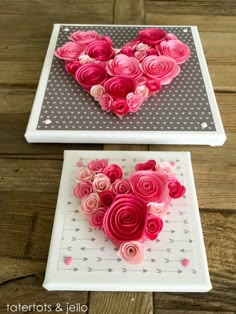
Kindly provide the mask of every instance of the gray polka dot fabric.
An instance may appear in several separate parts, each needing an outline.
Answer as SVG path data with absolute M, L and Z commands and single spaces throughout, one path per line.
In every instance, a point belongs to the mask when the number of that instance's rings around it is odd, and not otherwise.
M 77 83 L 66 71 L 64 67 L 64 62 L 54 57 L 53 60 L 45 94 L 37 127 L 38 130 L 54 130 L 107 131 L 111 130 L 126 131 L 215 131 L 215 127 L 212 114 L 197 55 L 191 29 L 190 27 L 161 27 L 166 31 L 175 34 L 178 38 L 189 46 L 192 54 L 186 63 L 181 65 L 181 73 L 169 85 L 163 86 L 161 91 L 144 102 L 137 113 L 129 113 L 121 119 L 113 114 L 102 111 L 99 104 L 85 91 Z M 102 34 L 110 36 L 114 43 L 114 48 L 119 48 L 127 42 L 137 37 L 138 31 L 146 27 L 136 27 L 94 26 L 71 26 L 61 25 L 57 43 L 57 47 L 63 45 L 68 39 L 68 35 L 73 32 L 80 30 L 89 30 L 93 29 Z

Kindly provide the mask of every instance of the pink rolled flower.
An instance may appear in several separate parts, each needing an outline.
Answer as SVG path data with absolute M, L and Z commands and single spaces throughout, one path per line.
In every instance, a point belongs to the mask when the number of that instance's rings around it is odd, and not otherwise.
M 104 83 L 104 87 L 107 94 L 114 98 L 124 98 L 130 93 L 135 91 L 136 85 L 135 80 L 129 77 L 122 77 L 116 76 L 118 77 L 113 77 L 109 79 Z
M 140 43 L 140 39 L 138 38 L 136 38 L 126 43 L 123 47 L 124 48 L 125 47 L 129 47 L 133 50 L 135 50 L 135 49 L 138 43 L 139 44 Z
M 101 39 L 109 43 L 110 46 L 113 46 L 113 42 L 111 38 L 108 36 L 102 36 Z
M 90 31 L 77 31 L 71 34 L 69 38 L 73 41 L 82 44 L 87 44 L 91 42 L 100 38 L 100 36 L 97 32 L 93 30 L 88 30 Z
M 121 179 L 123 174 L 122 170 L 120 166 L 116 164 L 112 164 L 110 165 L 105 168 L 103 173 L 109 178 L 111 183 L 115 182 L 117 179 Z
M 105 90 L 103 86 L 101 85 L 93 85 L 90 90 L 90 93 L 92 97 L 96 100 L 99 100 L 100 97 L 105 94 Z
M 100 173 L 96 174 L 93 180 L 92 184 L 93 190 L 99 193 L 104 191 L 106 190 L 110 190 L 111 188 L 111 183 L 109 177 L 107 176 L 103 173 Z
M 92 193 L 82 198 L 80 206 L 80 212 L 85 216 L 90 216 L 99 206 L 99 201 L 100 201 L 99 197 L 97 193 Z
M 188 46 L 182 42 L 178 40 L 167 40 L 169 41 L 164 41 L 160 43 L 159 50 L 161 55 L 169 56 L 170 57 L 174 59 L 175 59 L 178 64 L 182 64 L 187 61 L 190 56 L 190 50 Z
M 150 48 L 146 50 L 146 52 L 147 56 L 152 55 L 159 55 L 158 50 L 154 48 Z
M 112 185 L 113 192 L 116 194 L 126 194 L 131 193 L 131 188 L 129 180 L 125 179 L 126 180 L 118 179 L 114 181 Z
M 122 117 L 128 113 L 129 111 L 130 110 L 126 100 L 124 99 L 115 99 L 117 100 L 113 101 L 111 108 L 112 112 L 116 115 L 121 118 Z
M 135 79 L 137 86 L 141 86 L 145 85 L 145 84 L 147 80 L 148 79 L 144 76 L 140 76 L 142 77 L 139 77 Z
M 103 221 L 103 226 L 105 234 L 117 245 L 122 242 L 142 239 L 145 230 L 147 214 L 147 207 L 145 203 L 141 198 L 136 195 L 128 194 L 121 194 L 117 195 L 111 206 L 108 208 Z
M 113 100 L 112 97 L 107 94 L 103 95 L 99 98 L 99 103 L 102 109 L 103 110 L 107 112 L 110 112 L 112 109 L 112 104 Z
M 149 160 L 144 163 L 140 163 L 136 164 L 135 169 L 136 171 L 145 170 L 151 170 L 151 171 L 155 170 L 156 162 L 155 160 Z
M 166 172 L 169 176 L 172 175 L 174 175 L 173 168 L 174 168 L 173 164 L 172 164 L 168 162 L 161 162 L 156 165 L 156 170 L 158 171 L 162 171 Z
M 155 78 L 150 78 L 152 79 L 148 79 L 146 83 L 147 88 L 148 88 L 151 93 L 154 93 L 160 90 L 161 89 L 161 85 L 159 80 Z
M 104 169 L 108 166 L 108 162 L 107 159 L 96 159 L 98 160 L 93 160 L 88 163 L 87 166 L 90 169 L 94 172 L 96 173 L 100 173 L 104 171 Z
M 135 51 L 134 56 L 139 62 L 143 62 L 141 61 L 147 56 L 146 51 Z
M 171 200 L 170 202 L 170 198 L 169 197 L 166 201 L 161 203 L 153 202 L 148 203 L 148 210 L 149 212 L 154 214 L 155 215 L 159 216 L 163 216 L 167 211 L 169 207 Z
M 142 103 L 143 99 L 140 94 L 130 93 L 126 96 L 126 100 L 129 107 L 129 111 L 132 112 L 137 112 L 139 110 Z
M 151 46 L 155 46 L 156 45 L 166 38 L 166 32 L 160 29 L 156 28 L 150 28 L 140 31 L 139 32 L 139 37 L 142 42 Z
M 177 40 L 177 38 L 173 33 L 169 33 L 166 35 L 166 39 L 169 40 Z
M 136 241 L 131 241 L 129 242 L 125 242 L 121 243 L 118 253 L 118 254 L 122 259 L 128 263 L 133 264 L 138 264 L 143 260 L 144 256 L 144 251 L 143 246 L 140 242 Z
M 136 78 L 141 76 L 142 72 L 139 66 L 139 63 L 137 59 L 128 56 L 123 54 L 119 54 L 112 60 L 108 61 L 108 62 L 106 66 L 107 71 L 110 76 L 122 76 L 132 78 Z
M 169 178 L 168 188 L 169 190 L 169 196 L 172 198 L 176 199 L 181 197 L 185 194 L 186 190 L 185 186 L 184 186 L 180 183 L 176 177 L 173 177 Z
M 81 181 L 92 181 L 95 175 L 95 174 L 92 170 L 87 167 L 83 167 L 77 172 L 76 179 L 77 179 Z
M 103 220 L 107 209 L 103 207 L 99 207 L 90 215 L 89 220 L 89 224 L 95 229 L 102 229 L 103 225 Z
M 76 60 L 79 56 L 84 50 L 85 48 L 84 46 L 74 42 L 67 42 L 62 46 L 58 48 L 57 49 L 54 53 L 57 58 L 65 60 L 70 61 Z
M 86 50 L 87 55 L 92 58 L 99 61 L 108 61 L 113 55 L 114 54 L 113 51 L 111 44 L 110 44 L 105 40 L 95 40 L 93 41 L 87 45 Z
M 161 218 L 157 216 L 153 215 L 149 215 L 147 219 L 147 223 L 145 232 L 145 236 L 149 239 L 152 240 L 156 239 L 158 235 L 161 231 L 163 227 L 163 222 Z
M 146 85 L 140 85 L 136 87 L 135 93 L 139 95 L 144 99 L 147 99 L 150 93 L 149 90 Z
M 150 55 L 152 56 L 147 56 L 143 61 L 141 65 L 143 72 L 148 76 L 156 79 L 159 80 L 160 84 L 163 85 L 169 84 L 172 80 L 175 77 L 179 74 L 180 70 L 180 68 L 176 61 L 173 58 L 165 56 L 158 56 Z
M 135 172 L 131 175 L 129 179 L 131 184 L 131 186 L 133 193 L 142 198 L 144 201 L 149 202 L 162 202 L 166 200 L 168 196 L 168 183 L 169 179 L 167 175 L 163 172 L 152 171 L 148 170 L 143 170 Z
M 103 65 L 93 63 L 91 64 L 85 64 L 83 65 L 79 68 L 78 69 L 75 74 L 75 78 L 78 83 L 87 90 L 91 90 L 89 89 L 94 85 L 98 85 L 104 83 L 107 78 L 107 74 L 106 70 Z
M 77 60 L 70 62 L 66 62 L 65 67 L 66 71 L 71 74 L 74 75 L 79 67 L 81 66 L 81 63 L 78 61 Z
M 88 195 L 93 192 L 92 186 L 91 182 L 79 182 L 74 188 L 74 195 L 79 198 L 82 198 Z
M 101 192 L 99 196 L 100 196 L 100 202 L 101 206 L 105 207 L 109 207 L 112 203 L 115 197 L 115 196 L 114 192 L 108 190 L 104 190 L 106 191 Z
M 150 47 L 150 46 L 141 42 L 142 43 L 138 43 L 135 48 L 136 51 L 146 51 L 151 48 Z

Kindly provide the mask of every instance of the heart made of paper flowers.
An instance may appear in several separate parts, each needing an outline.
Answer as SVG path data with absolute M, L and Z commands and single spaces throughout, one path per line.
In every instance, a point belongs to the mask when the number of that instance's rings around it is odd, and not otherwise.
M 159 91 L 163 85 L 170 84 L 173 79 L 180 73 L 180 65 L 187 61 L 190 55 L 190 50 L 188 46 L 182 42 L 173 34 L 157 28 L 147 28 L 138 32 L 138 38 L 132 40 L 120 48 L 114 48 L 113 43 L 110 37 L 102 35 L 93 30 L 87 31 L 79 31 L 72 33 L 69 37 L 69 41 L 55 51 L 55 56 L 64 60 L 66 71 L 100 104 L 102 111 L 111 112 L 120 118 L 130 112 L 133 113 L 138 111 L 141 105 L 146 99 Z

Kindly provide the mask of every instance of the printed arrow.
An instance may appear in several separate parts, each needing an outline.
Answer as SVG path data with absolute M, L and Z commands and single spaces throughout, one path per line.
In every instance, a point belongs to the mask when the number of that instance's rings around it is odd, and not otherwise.
M 73 258 L 74 260 L 78 260 L 87 261 L 89 259 L 85 257 L 81 258 Z
M 144 259 L 144 261 L 151 262 L 152 263 L 156 261 L 156 260 L 152 258 L 150 259 Z
M 188 224 L 188 222 L 189 221 L 185 220 L 177 221 L 179 220 L 175 221 L 169 220 L 165 220 L 165 223 L 181 223 Z
M 156 239 L 155 243 L 156 242 L 157 243 L 161 242 L 160 239 Z
M 97 248 L 93 248 L 83 247 L 80 249 L 84 251 L 87 250 L 97 250 L 104 251 L 105 247 Z
M 110 240 L 106 237 L 104 237 L 104 241 L 107 242 Z
M 64 270 L 69 271 L 74 271 L 75 272 L 79 270 L 78 268 L 59 268 L 59 270 L 63 270 L 64 272 Z
M 170 248 L 164 249 L 154 249 L 148 248 L 147 250 L 148 252 L 157 251 L 162 251 L 166 252 L 171 253 L 171 249 Z
M 197 271 L 194 269 L 190 270 L 192 271 L 192 274 L 197 274 Z
M 75 222 L 76 221 L 87 221 L 86 217 L 85 219 L 81 218 L 81 219 L 72 218 L 71 221 Z
M 192 250 L 182 249 L 179 251 L 184 253 L 187 252 L 192 252 Z
M 69 229 L 63 229 L 67 231 L 67 230 L 70 231 L 76 231 L 77 232 L 81 230 L 78 228 L 71 228 Z
M 179 211 L 179 215 L 187 215 L 189 213 L 185 212 Z
M 89 227 L 88 230 L 88 232 L 92 232 L 93 230 L 93 229 Z
M 119 262 L 123 259 L 119 258 L 105 258 L 97 257 L 97 262 L 104 261 L 115 261 Z
M 145 273 L 149 271 L 145 269 L 135 270 L 131 270 L 124 268 L 122 268 L 122 272 L 141 272 Z
M 180 274 L 184 271 L 179 270 L 175 271 L 171 271 L 167 270 L 156 269 L 157 271 L 157 273 L 176 273 Z
M 169 239 L 169 242 L 171 243 L 178 242 L 182 242 L 180 243 L 184 242 L 183 243 L 185 242 L 190 243 L 194 242 L 190 239 L 188 240 L 179 240 Z
M 170 212 L 166 212 L 166 215 L 170 215 L 172 213 Z
M 71 251 L 72 249 L 72 247 L 70 246 L 66 248 L 62 248 L 62 250 L 66 250 Z
M 175 230 L 164 230 L 161 232 L 166 232 L 175 233 Z
M 165 263 L 174 262 L 178 262 L 180 260 L 171 260 L 167 258 L 165 258 L 164 257 Z
M 184 230 L 184 234 L 190 233 L 189 232 L 189 230 Z
M 111 272 L 114 270 L 110 268 L 104 269 L 96 269 L 89 267 L 88 268 L 88 272 L 99 271 L 104 271 Z
M 69 201 L 66 203 L 69 205 L 72 203 Z
M 91 241 L 92 241 L 92 242 L 96 240 L 95 238 L 80 238 L 72 237 L 72 241 L 82 240 Z
M 65 212 L 71 212 L 78 213 L 80 211 L 76 210 L 69 210 Z

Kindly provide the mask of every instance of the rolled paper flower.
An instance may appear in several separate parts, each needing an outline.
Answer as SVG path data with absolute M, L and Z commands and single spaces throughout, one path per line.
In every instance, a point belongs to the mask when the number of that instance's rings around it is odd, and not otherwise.
M 93 160 L 88 163 L 87 166 L 90 169 L 94 172 L 96 173 L 100 173 L 103 172 L 104 169 L 108 166 L 108 162 L 107 159 L 96 159 L 98 160 Z
M 158 50 L 154 48 L 150 48 L 146 50 L 146 52 L 147 56 L 152 55 L 159 55 Z
M 67 42 L 62 46 L 58 48 L 57 49 L 54 53 L 57 58 L 65 60 L 70 61 L 76 60 L 79 56 L 84 50 L 85 48 L 84 46 L 74 42 Z
M 79 182 L 74 188 L 74 195 L 79 198 L 82 198 L 88 195 L 93 192 L 92 186 L 91 182 Z
M 173 177 L 169 178 L 168 188 L 169 190 L 169 196 L 172 198 L 176 199 L 181 197 L 185 194 L 186 190 L 185 186 L 184 186 L 180 183 L 176 177 Z
M 146 83 L 146 85 L 151 93 L 154 93 L 160 90 L 161 89 L 161 85 L 159 80 L 154 78 L 150 78 L 152 79 L 148 79 Z
M 145 232 L 145 236 L 149 239 L 152 240 L 156 239 L 158 235 L 161 231 L 163 227 L 163 222 L 161 218 L 157 216 L 151 215 L 149 215 L 147 219 L 147 223 Z
M 116 99 L 117 98 L 122 99 L 120 98 L 125 98 L 129 93 L 134 92 L 135 88 L 136 88 L 136 84 L 134 79 L 127 77 L 122 77 L 116 76 L 118 77 L 113 77 L 109 79 L 104 83 L 104 87 L 106 91 L 107 94 Z
M 137 112 L 139 110 L 143 100 L 142 96 L 138 94 L 133 93 L 129 93 L 126 97 L 126 100 L 129 107 L 129 111 L 132 112 Z
M 187 61 L 190 56 L 190 50 L 188 46 L 182 42 L 178 40 L 167 40 L 169 41 L 165 41 L 161 42 L 159 48 L 160 54 L 171 57 L 171 58 L 175 59 L 178 64 L 181 64 Z
M 128 47 L 123 47 L 120 51 L 120 53 L 129 57 L 133 57 L 134 55 L 134 51 L 131 47 L 127 46 Z
M 71 34 L 69 38 L 73 41 L 82 44 L 89 44 L 91 42 L 100 38 L 100 36 L 97 32 L 93 30 L 88 30 L 90 31 L 77 31 Z
M 173 33 L 169 33 L 166 35 L 166 39 L 169 40 L 177 40 L 177 38 Z
M 121 194 L 116 196 L 110 208 L 108 208 L 104 218 L 103 225 L 103 229 L 108 238 L 116 244 L 118 244 L 125 241 L 138 240 L 142 239 L 145 230 L 147 214 L 147 206 L 141 198 L 136 195 L 128 194 Z
M 93 41 L 87 45 L 86 50 L 87 55 L 92 58 L 99 61 L 108 61 L 113 55 L 114 54 L 113 51 L 111 44 L 110 44 L 105 40 L 95 40 Z
M 113 60 L 109 60 L 106 66 L 107 71 L 109 75 L 114 76 L 122 76 L 126 77 L 135 78 L 142 76 L 142 72 L 139 66 L 139 63 L 137 59 L 126 55 L 124 54 L 118 54 Z
M 166 201 L 161 203 L 153 202 L 148 203 L 148 210 L 149 212 L 154 214 L 158 216 L 163 216 L 165 214 L 169 207 L 170 203 L 170 199 L 168 198 Z
M 176 61 L 173 58 L 165 56 L 158 56 L 150 55 L 152 56 L 147 56 L 143 61 L 141 65 L 143 72 L 148 76 L 156 79 L 159 80 L 161 85 L 165 85 L 170 83 L 172 79 L 178 75 L 180 71 L 180 68 Z
M 147 99 L 148 97 L 150 92 L 149 91 L 149 90 L 146 85 L 140 85 L 136 87 L 135 93 L 139 95 L 144 99 Z
M 126 194 L 131 193 L 131 188 L 129 180 L 125 179 L 126 180 L 118 179 L 114 181 L 112 185 L 113 192 L 116 194 Z
M 99 100 L 100 97 L 105 94 L 105 90 L 103 86 L 101 85 L 95 85 L 91 87 L 90 92 L 91 96 L 96 100 Z
M 90 64 L 85 64 L 83 65 L 76 71 L 75 76 L 76 81 L 83 87 L 87 90 L 91 90 L 90 89 L 92 86 L 97 85 L 104 83 L 107 78 L 107 72 L 104 66 L 99 64 L 92 63 Z
M 92 181 L 95 175 L 95 174 L 92 170 L 87 167 L 82 167 L 82 169 L 81 167 L 77 173 L 76 178 L 77 179 L 81 181 Z
M 140 242 L 136 241 L 131 241 L 129 242 L 125 242 L 121 243 L 118 253 L 118 254 L 122 259 L 128 263 L 133 264 L 138 264 L 143 260 L 144 256 L 144 251 L 143 246 Z
M 112 45 L 113 47 L 113 42 L 111 38 L 108 36 L 105 36 L 101 37 L 101 39 L 109 43 L 111 47 Z
M 66 62 L 65 67 L 66 71 L 71 74 L 74 75 L 77 70 L 81 65 L 82 64 L 78 61 L 77 60 L 70 62 Z
M 91 58 L 87 55 L 85 54 L 83 54 L 78 57 L 80 58 L 78 58 L 81 64 L 95 63 L 96 61 L 95 59 Z
M 113 101 L 111 108 L 112 112 L 116 115 L 121 118 L 122 117 L 130 111 L 128 110 L 130 110 L 126 100 L 124 99 L 115 99 L 117 100 Z
M 102 192 L 106 190 L 110 190 L 111 188 L 111 183 L 109 177 L 107 176 L 103 173 L 97 173 L 94 178 L 92 183 L 93 189 L 94 191 L 98 192 Z
M 148 51 L 146 50 L 150 49 L 150 46 L 146 44 L 142 43 L 138 43 L 135 48 L 136 51 Z
M 141 86 L 145 85 L 145 84 L 147 80 L 148 79 L 144 76 L 140 76 L 142 77 L 139 77 L 135 79 L 137 86 Z
M 149 202 L 163 202 L 167 199 L 168 195 L 168 183 L 169 179 L 167 175 L 163 172 L 146 170 L 142 170 L 136 172 L 131 175 L 129 179 L 131 184 L 131 186 L 133 193 L 142 198 L 144 201 Z
M 111 183 L 115 182 L 117 179 L 121 179 L 123 174 L 121 167 L 116 164 L 112 164 L 110 165 L 105 168 L 103 173 L 109 178 Z
M 95 229 L 102 229 L 103 225 L 103 220 L 107 209 L 103 207 L 99 207 L 90 215 L 89 220 L 89 224 Z
M 174 175 L 173 169 L 174 167 L 171 163 L 167 162 L 161 162 L 157 164 L 156 165 L 155 169 L 158 171 L 162 171 L 166 172 L 169 176 L 172 175 Z
M 160 29 L 156 28 L 147 28 L 149 29 L 144 29 L 146 30 L 139 31 L 139 37 L 141 41 L 142 42 L 151 46 L 154 46 L 158 44 L 163 40 L 166 38 L 166 32 Z
M 99 206 L 100 199 L 97 193 L 92 193 L 82 198 L 80 206 L 80 212 L 85 216 L 90 216 Z
M 146 51 L 135 51 L 134 56 L 139 62 L 143 62 L 141 61 L 147 56 Z
M 101 192 L 99 196 L 100 196 L 100 202 L 101 206 L 105 207 L 109 207 L 112 203 L 115 197 L 115 196 L 114 192 L 108 190 L 104 190 L 106 191 Z
M 156 161 L 154 160 L 149 160 L 144 163 L 140 163 L 136 164 L 135 169 L 136 171 L 145 170 L 155 170 L 156 165 Z
M 102 109 L 103 110 L 107 112 L 110 112 L 112 109 L 112 104 L 113 100 L 112 97 L 107 94 L 103 95 L 99 98 L 99 103 Z

